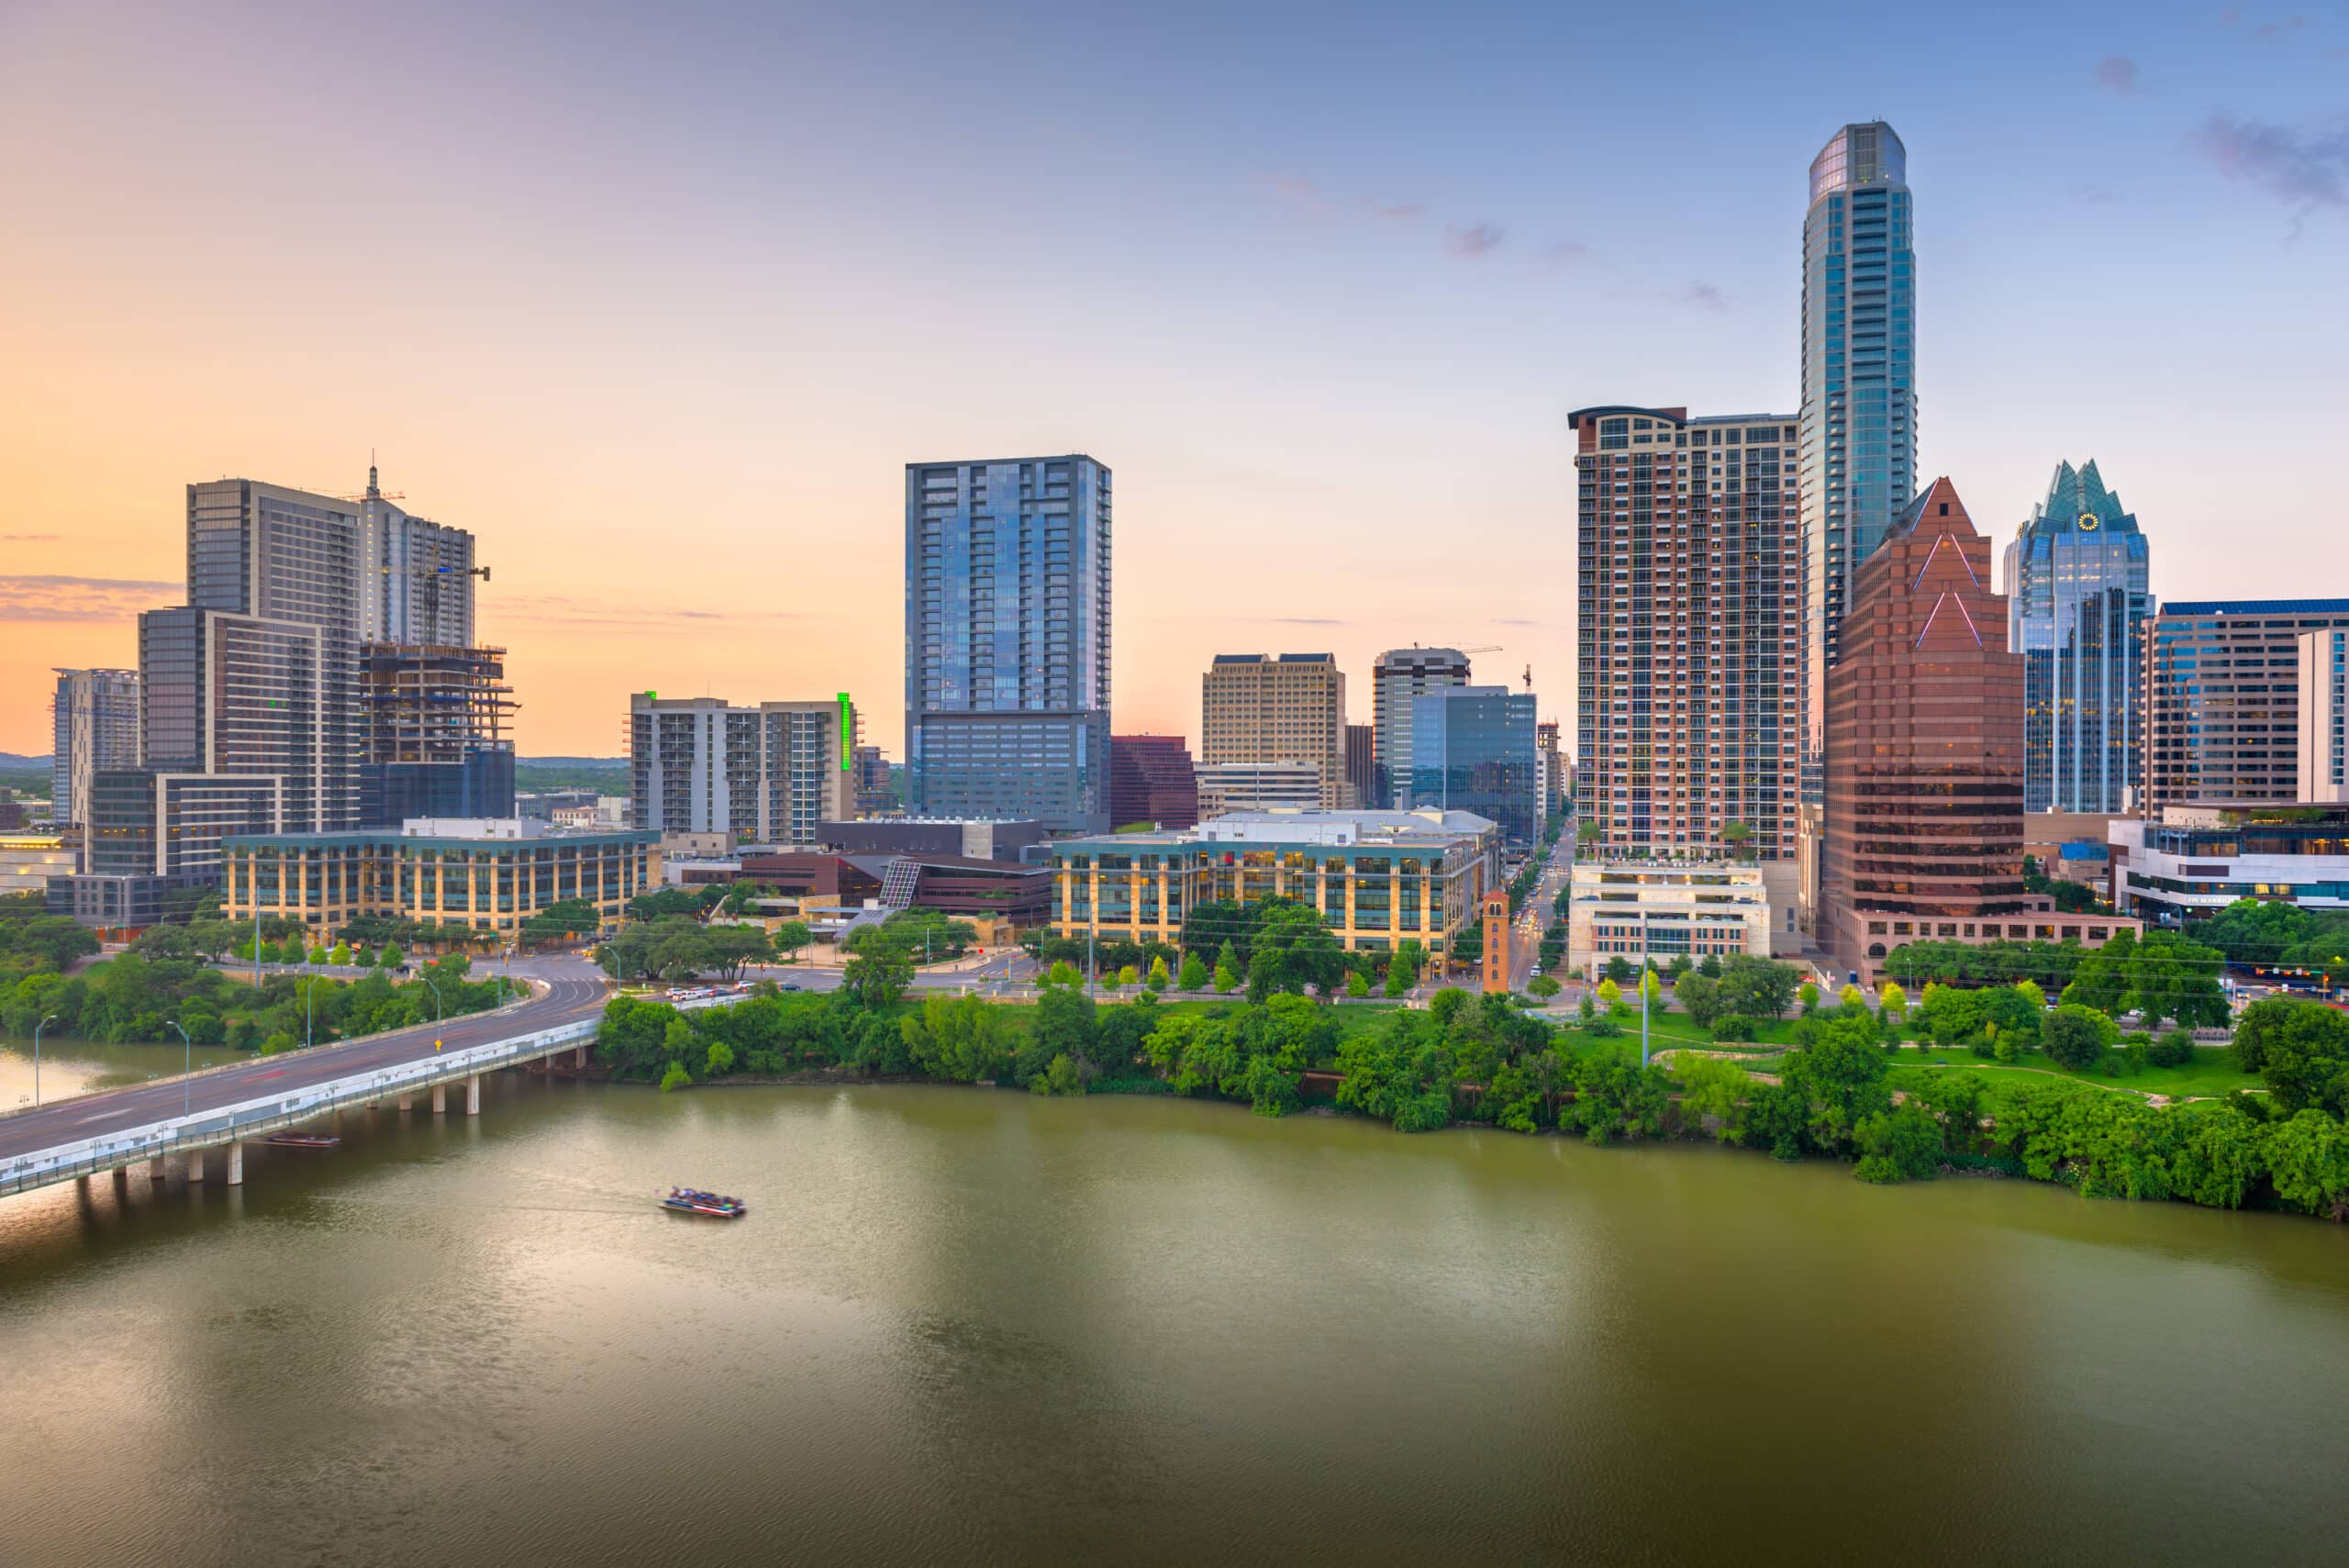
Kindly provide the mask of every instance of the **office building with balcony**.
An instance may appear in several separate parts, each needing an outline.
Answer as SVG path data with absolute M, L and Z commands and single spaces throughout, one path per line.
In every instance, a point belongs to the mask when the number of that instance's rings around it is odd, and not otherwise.
M 878 745 L 860 745 L 853 749 L 852 771 L 855 815 L 861 818 L 897 814 L 902 807 L 892 786 L 890 767 Z
M 1086 455 L 909 464 L 905 472 L 907 809 L 918 816 L 1040 818 L 1058 831 L 1100 831 L 1108 828 L 1112 496 L 1110 470 Z
M 2141 724 L 2145 621 L 2152 609 L 2147 540 L 2090 461 L 2081 469 L 2060 463 L 2047 494 L 2006 549 L 2005 583 L 2009 610 L 2008 646 L 2025 658 L 2025 805 L 2031 812 L 2118 813 L 2132 801 L 2142 762 Z
M 2322 797 L 2305 791 L 2299 774 L 2303 636 L 2349 628 L 2349 598 L 2172 602 L 2162 606 L 2146 625 L 2143 815 L 2156 818 L 2165 806 L 2209 801 L 2294 803 Z
M 1313 763 L 1319 774 L 1318 805 L 1327 809 L 1340 807 L 1344 787 L 1345 679 L 1329 653 L 1285 653 L 1275 656 L 1252 654 L 1218 654 L 1202 678 L 1201 766 L 1300 762 Z
M 1125 735 L 1111 738 L 1111 820 L 1116 828 L 1146 822 L 1166 830 L 1187 828 L 1198 820 L 1198 795 L 1194 760 L 1182 736 Z
M 1602 855 L 1717 860 L 1735 850 L 1773 867 L 1797 859 L 1799 788 L 1801 550 L 1794 417 L 1780 415 L 1689 417 L 1685 409 L 1606 406 L 1570 414 L 1577 449 L 1577 693 L 1575 807 Z M 1793 904 L 1793 873 L 1772 872 L 1785 883 L 1777 901 Z
M 2023 658 L 2006 648 L 2007 605 L 1991 588 L 1989 543 L 1975 528 L 1954 487 L 1944 477 L 1919 495 L 1854 576 L 1842 658 L 1831 672 L 1820 941 L 1849 971 L 1873 976 L 1905 925 L 1916 935 L 1973 940 L 2003 933 L 1987 920 L 2026 913 L 2021 870 Z
M 2121 912 L 2165 928 L 2189 927 L 2242 899 L 2285 902 L 2320 911 L 2349 910 L 2349 803 L 2206 802 L 2165 805 L 2154 818 L 2115 818 L 2109 826 L 2115 902 Z
M 634 830 L 561 832 L 536 821 L 509 818 L 462 820 L 417 819 L 390 832 L 235 835 L 223 842 L 223 917 L 246 921 L 259 916 L 291 918 L 326 935 L 363 916 L 465 927 L 513 940 L 524 922 L 555 904 L 577 900 L 593 906 L 606 923 L 618 924 L 629 899 L 660 888 L 662 879 L 658 834 Z
M 1650 962 L 1661 968 L 1684 956 L 1693 962 L 1732 955 L 1770 956 L 1775 924 L 1769 890 L 1759 864 L 1717 862 L 1576 861 L 1569 883 L 1567 963 L 1572 972 L 1596 981 L 1610 959 L 1620 958 L 1639 968 Z
M 1412 728 L 1416 700 L 1435 690 L 1469 684 L 1472 670 L 1468 657 L 1456 649 L 1413 646 L 1380 653 L 1373 671 L 1373 760 L 1375 798 L 1364 801 L 1364 808 L 1389 809 L 1409 794 L 1413 774 Z
M 1402 940 L 1416 940 L 1431 953 L 1445 953 L 1498 879 L 1498 830 L 1494 823 L 1465 811 L 1238 813 L 1208 820 L 1186 833 L 1130 833 L 1057 840 L 1052 847 L 1052 928 L 1063 937 L 1178 942 L 1186 913 L 1211 901 L 1252 904 L 1280 896 L 1308 903 L 1321 914 L 1341 946 L 1350 951 L 1391 952 Z
M 1916 282 L 1913 195 L 1908 183 L 1905 145 L 1888 124 L 1879 121 L 1847 124 L 1833 135 L 1810 164 L 1809 206 L 1804 218 L 1800 334 L 1799 488 L 1803 548 L 1802 790 L 1807 800 L 1821 797 L 1827 674 L 1842 655 L 1841 628 L 1854 575 L 1909 506 L 1917 482 Z
M 774 701 L 738 707 L 720 698 L 664 698 L 647 691 L 630 695 L 631 823 L 637 828 L 661 833 L 713 833 L 760 844 L 816 844 L 821 822 L 845 820 L 853 815 L 853 750 L 857 729 L 856 710 L 845 693 L 827 701 Z

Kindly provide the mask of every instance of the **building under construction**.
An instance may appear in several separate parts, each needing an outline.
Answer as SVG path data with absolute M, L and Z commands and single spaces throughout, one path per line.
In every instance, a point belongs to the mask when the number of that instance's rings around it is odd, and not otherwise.
M 514 755 L 507 731 L 516 705 L 505 679 L 503 648 L 418 643 L 370 642 L 362 649 L 360 693 L 365 720 L 362 797 L 363 827 L 384 828 L 417 817 L 508 817 L 514 814 Z

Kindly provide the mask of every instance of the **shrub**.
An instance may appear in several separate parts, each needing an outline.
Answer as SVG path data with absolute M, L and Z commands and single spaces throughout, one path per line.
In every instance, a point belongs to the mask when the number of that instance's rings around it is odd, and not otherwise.
M 1557 995 L 1563 988 L 1560 983 L 1550 975 L 1545 974 L 1532 977 L 1527 988 L 1531 995 L 1545 1000 Z
M 1369 982 L 1358 972 L 1349 973 L 1345 984 L 1345 994 L 1350 998 L 1356 999 L 1366 998 L 1370 994 Z
M 1725 1041 L 1753 1042 L 1757 1037 L 1759 1026 L 1757 1020 L 1743 1015 L 1730 1014 L 1720 1017 L 1713 1023 L 1711 1032 L 1715 1040 Z
M 2153 1065 L 2164 1067 L 2178 1067 L 2190 1064 L 2194 1059 L 2194 1040 L 2191 1031 L 2183 1028 L 2175 1028 L 2154 1040 L 2147 1058 Z
M 660 1091 L 666 1093 L 680 1087 L 691 1085 L 692 1081 L 691 1074 L 682 1062 L 672 1061 L 659 1084 Z

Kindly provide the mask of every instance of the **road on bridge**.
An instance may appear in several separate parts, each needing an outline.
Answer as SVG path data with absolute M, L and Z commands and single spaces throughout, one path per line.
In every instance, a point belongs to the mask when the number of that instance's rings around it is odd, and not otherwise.
M 491 1043 L 599 1014 L 609 993 L 608 980 L 597 967 L 580 959 L 517 960 L 506 973 L 542 982 L 547 991 L 528 1003 L 506 1011 L 470 1015 L 355 1041 L 260 1057 L 217 1072 L 83 1095 L 0 1118 L 0 1158 L 9 1158 L 148 1125 L 181 1115 L 185 1106 L 199 1113 L 432 1057 L 436 1039 L 449 1051 Z

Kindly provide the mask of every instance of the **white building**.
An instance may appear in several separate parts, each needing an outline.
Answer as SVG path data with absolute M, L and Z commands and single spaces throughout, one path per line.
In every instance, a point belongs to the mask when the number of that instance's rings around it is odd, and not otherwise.
M 2171 927 L 2210 915 L 2242 898 L 2285 901 L 2313 910 L 2349 909 L 2349 805 L 2249 802 L 2165 806 L 2157 821 L 2120 817 L 2110 824 L 2115 904 L 2121 914 Z
M 739 707 L 715 697 L 662 699 L 653 693 L 631 694 L 632 827 L 662 832 L 723 833 L 738 840 L 781 845 L 814 843 L 819 823 L 851 817 L 854 801 L 852 755 L 857 728 L 856 709 L 844 694 L 828 701 L 783 701 Z
M 1683 955 L 1697 962 L 1709 956 L 1741 954 L 1767 958 L 1771 950 L 1772 914 L 1769 895 L 1760 865 L 1725 862 L 1579 862 L 1571 870 L 1567 962 L 1574 972 L 1595 978 L 1610 958 L 1620 956 L 1636 967 L 1652 959 L 1662 967 Z
M 2297 761 L 2299 793 L 2305 801 L 2332 803 L 2349 801 L 2349 630 L 2335 628 L 2301 632 L 2298 637 Z
M 1311 809 L 1323 806 L 1324 771 L 1317 762 L 1297 761 L 1201 763 L 1195 766 L 1199 817 L 1202 820 L 1231 812 L 1279 809 Z

